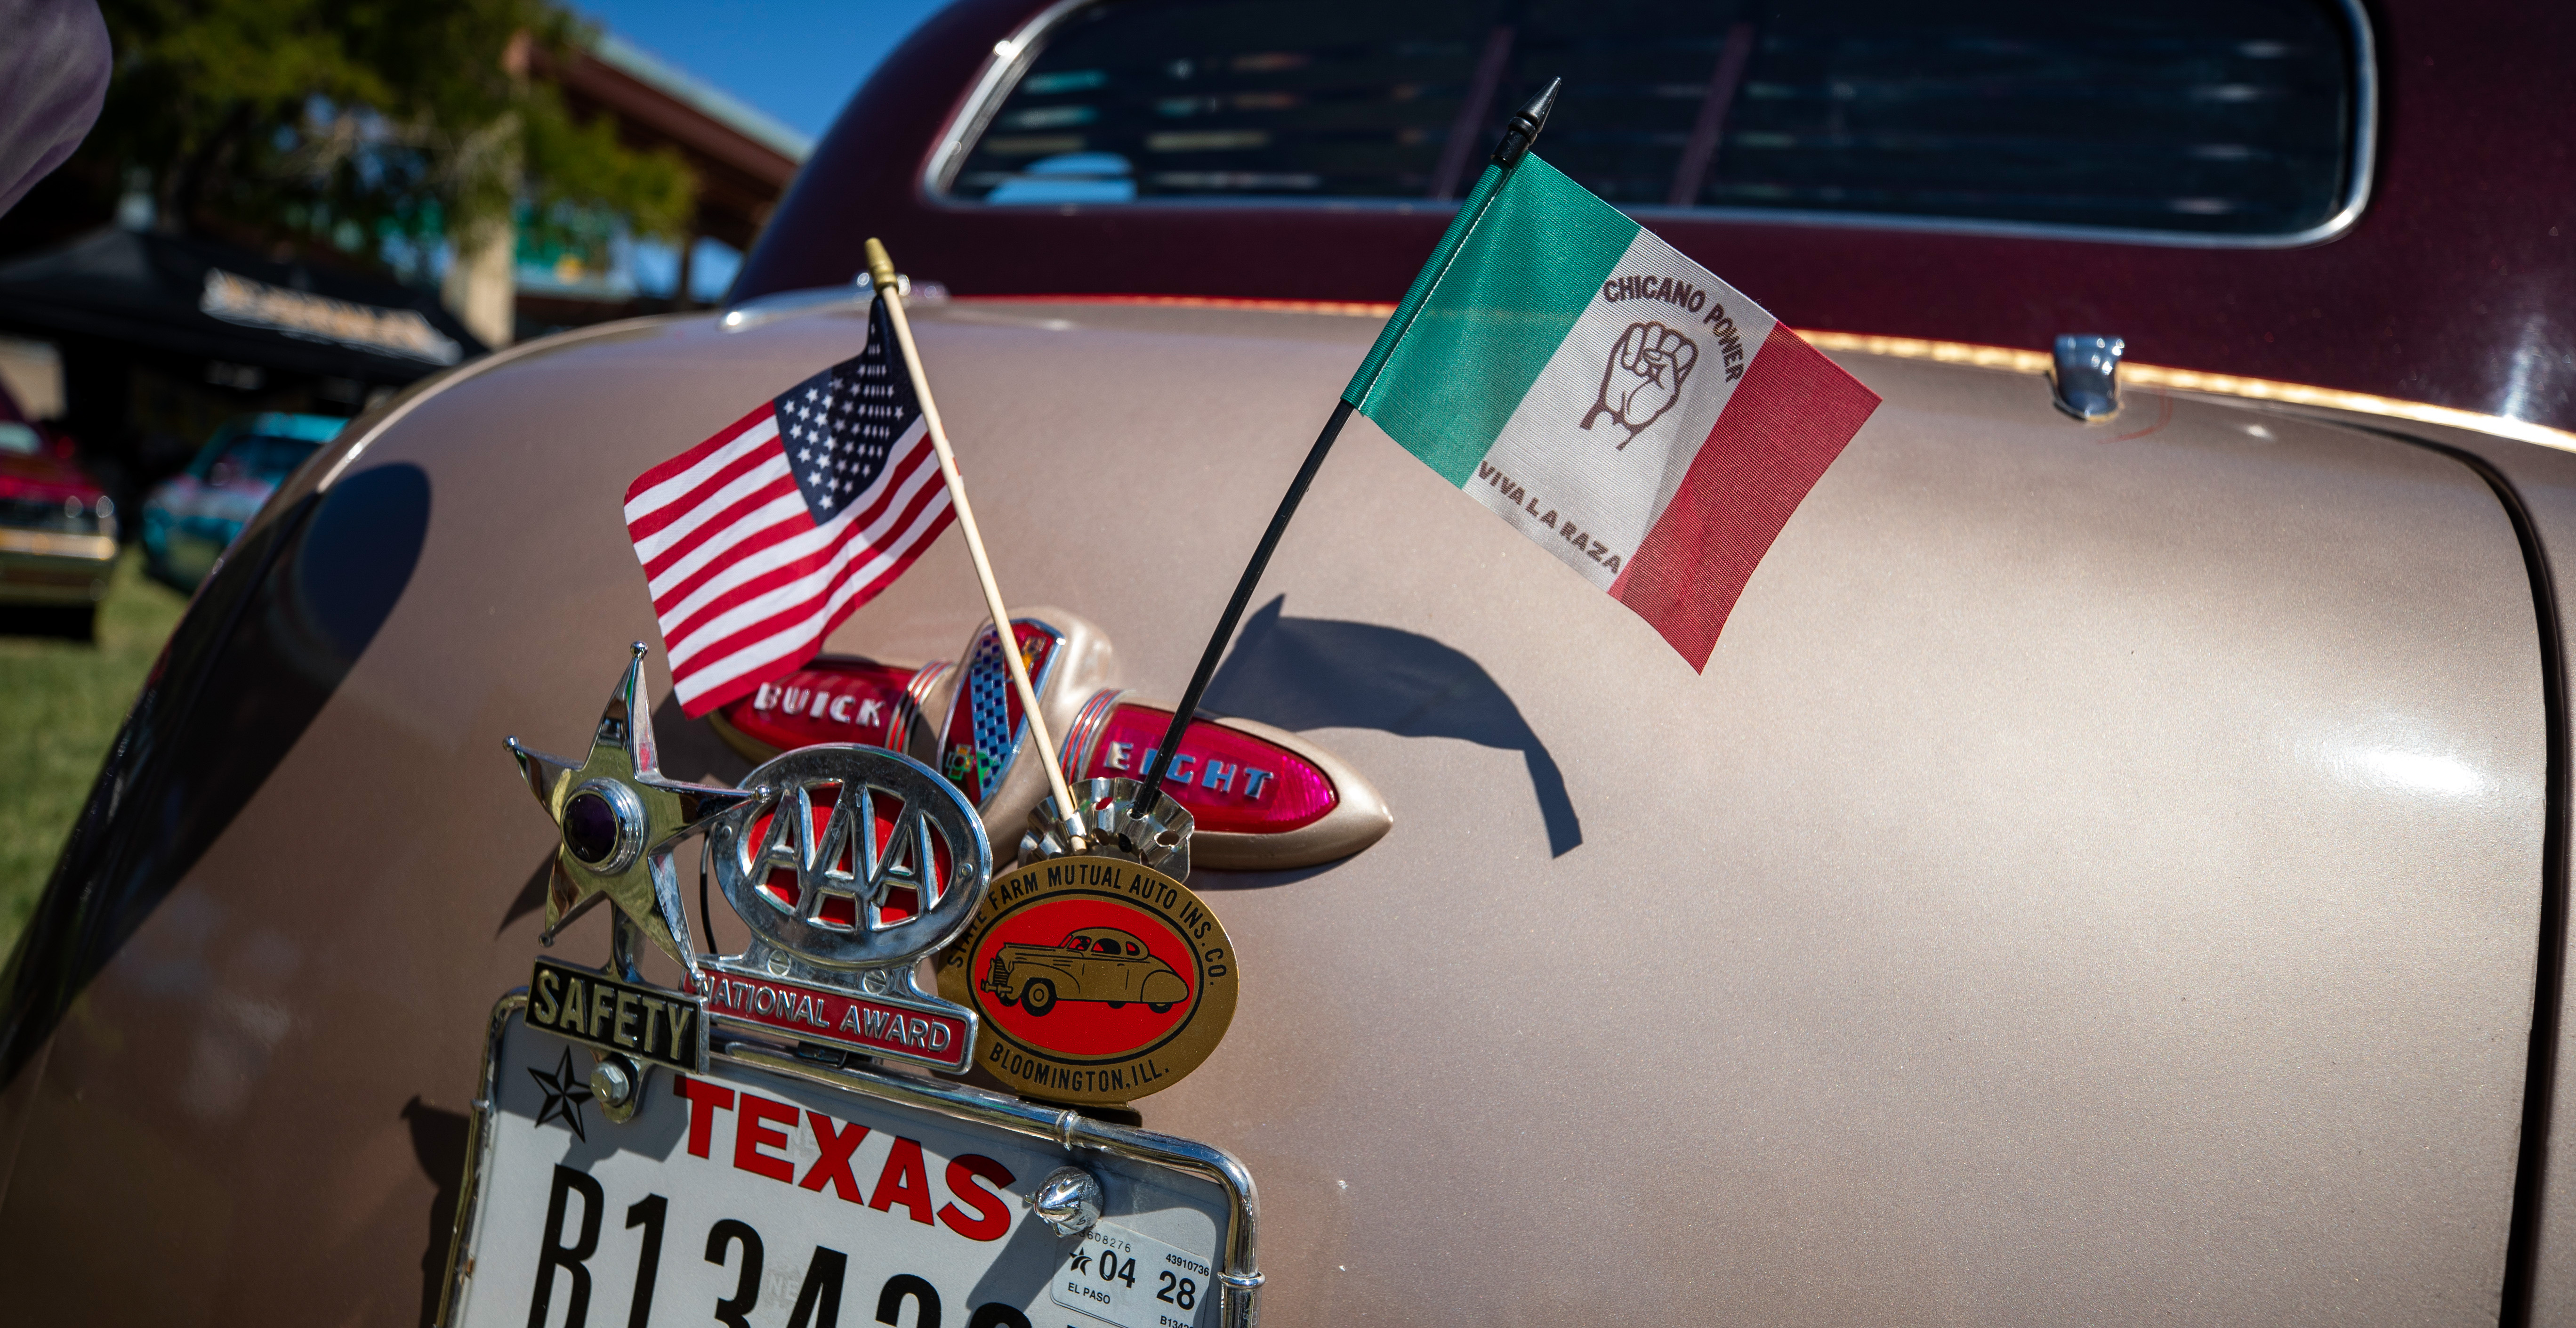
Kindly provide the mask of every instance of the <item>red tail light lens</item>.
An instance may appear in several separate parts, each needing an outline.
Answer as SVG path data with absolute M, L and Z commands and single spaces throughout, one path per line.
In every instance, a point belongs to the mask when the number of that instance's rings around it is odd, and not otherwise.
M 1190 812 L 1199 831 L 1254 834 L 1279 833 L 1311 825 L 1332 811 L 1338 799 L 1331 780 L 1317 767 L 1288 748 L 1201 718 L 1190 725 L 1167 773 L 1164 788 Z M 1170 724 L 1173 710 L 1127 701 L 1119 691 L 1097 693 L 1077 719 L 1065 745 L 1065 760 L 1073 778 L 1141 777 Z

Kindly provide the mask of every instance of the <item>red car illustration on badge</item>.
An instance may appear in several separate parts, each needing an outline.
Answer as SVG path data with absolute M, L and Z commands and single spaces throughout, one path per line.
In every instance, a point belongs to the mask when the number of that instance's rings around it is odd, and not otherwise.
M 993 957 L 983 987 L 1005 1006 L 1019 1006 L 1032 1016 L 1044 1017 L 1062 1000 L 1099 1001 L 1116 1010 L 1137 1001 L 1159 1015 L 1188 998 L 1188 985 L 1171 964 L 1151 954 L 1135 934 L 1111 927 L 1087 927 L 1072 932 L 1056 945 L 1004 944 Z
M 1116 1105 L 1167 1087 L 1200 1066 L 1215 1049 L 1232 1019 L 1239 977 L 1232 945 L 1212 911 L 1179 880 L 1129 860 L 1077 855 L 1042 859 L 994 879 L 970 925 L 940 961 L 939 986 L 943 999 L 971 1006 L 982 1016 L 972 1062 L 1007 1087 L 1051 1101 Z

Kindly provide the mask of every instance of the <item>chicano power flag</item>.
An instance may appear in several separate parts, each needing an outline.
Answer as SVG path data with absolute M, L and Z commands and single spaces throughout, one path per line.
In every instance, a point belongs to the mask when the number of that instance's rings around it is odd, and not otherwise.
M 796 384 L 698 445 L 642 473 L 627 490 L 624 517 L 645 573 L 682 710 L 693 718 L 796 669 L 818 651 L 824 636 L 903 573 L 954 516 L 933 446 L 881 305 L 873 309 L 863 353 Z
M 1880 399 L 1734 289 L 1532 154 L 1513 167 L 1487 170 L 1342 398 L 1428 465 L 1651 623 L 1694 668 L 1704 670 L 1721 627 L 1758 563 L 1797 506 L 1873 411 Z

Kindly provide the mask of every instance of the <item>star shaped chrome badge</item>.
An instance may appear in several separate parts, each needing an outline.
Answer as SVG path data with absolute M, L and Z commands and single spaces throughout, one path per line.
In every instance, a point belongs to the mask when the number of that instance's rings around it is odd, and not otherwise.
M 557 1069 L 550 1075 L 532 1067 L 527 1070 L 545 1096 L 535 1122 L 540 1129 L 552 1119 L 563 1119 L 578 1140 L 587 1141 L 579 1106 L 594 1096 L 575 1075 L 572 1063 L 572 1052 L 567 1048 Z
M 580 765 L 522 747 L 513 736 L 507 743 L 533 793 L 558 824 L 561 839 L 547 893 L 543 941 L 550 944 L 561 929 L 604 896 L 616 907 L 620 926 L 619 966 L 629 962 L 624 930 L 630 927 L 679 964 L 694 985 L 701 975 L 670 853 L 672 844 L 717 815 L 757 796 L 755 791 L 688 784 L 664 779 L 658 765 L 643 677 L 644 644 L 639 642 L 595 729 L 588 757 Z

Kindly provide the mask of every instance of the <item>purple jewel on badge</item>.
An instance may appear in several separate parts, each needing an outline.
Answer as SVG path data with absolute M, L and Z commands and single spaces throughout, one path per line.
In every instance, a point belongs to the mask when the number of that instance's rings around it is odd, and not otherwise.
M 605 797 L 596 792 L 585 790 L 568 799 L 564 807 L 562 826 L 564 840 L 574 856 L 586 863 L 599 863 L 611 856 L 617 846 L 620 827 L 614 810 Z

